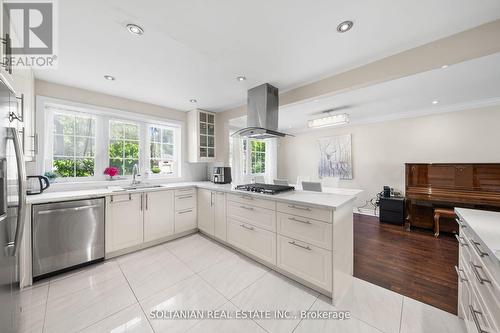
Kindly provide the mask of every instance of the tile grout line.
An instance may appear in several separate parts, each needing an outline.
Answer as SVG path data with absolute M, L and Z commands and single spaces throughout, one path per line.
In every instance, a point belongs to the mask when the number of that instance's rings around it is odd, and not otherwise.
M 403 296 L 402 298 L 401 305 L 400 318 L 399 333 L 401 333 L 402 325 L 403 315 L 404 299 L 405 297 Z
M 90 327 L 91 326 L 101 322 L 102 321 L 108 319 L 108 318 L 113 316 L 119 312 L 129 308 L 130 307 L 134 305 L 135 304 L 130 304 L 111 313 L 105 317 L 93 322 L 86 326 L 81 328 L 77 331 L 75 332 L 80 332 Z M 116 263 L 118 266 L 118 262 L 114 260 L 116 259 L 111 259 L 110 262 L 112 261 Z M 127 283 L 128 285 L 128 281 L 126 281 Z M 110 280 L 105 280 L 108 281 Z M 121 272 L 121 269 L 120 270 Z M 123 275 L 123 272 L 122 273 Z
M 231 299 L 228 298 L 224 295 L 208 281 L 203 278 L 199 273 L 211 268 L 209 267 L 193 274 L 198 276 L 211 287 L 223 297 L 227 302 L 223 304 L 231 303 L 232 305 L 241 310 L 238 306 L 230 300 L 233 299 L 238 295 L 264 277 L 271 270 L 261 264 L 259 262 L 258 264 L 263 266 L 267 270 L 253 282 L 234 295 L 233 295 Z M 172 251 L 167 248 L 167 250 L 179 260 L 187 265 L 187 264 L 178 257 Z M 267 330 L 254 320 L 250 319 L 254 323 L 261 328 L 266 332 L 269 333 Z M 188 329 L 188 331 L 190 330 L 202 320 L 200 320 Z M 222 259 L 215 264 L 220 263 L 225 260 L 229 260 L 229 258 L 225 258 L 227 259 Z M 203 236 L 202 237 L 210 241 L 212 241 Z M 224 248 L 233 252 L 233 251 L 224 247 Z M 250 258 L 253 262 L 257 262 Z M 219 245 L 219 243 L 216 244 Z
M 249 320 L 253 322 L 264 331 L 268 333 L 272 333 L 270 332 L 263 327 L 256 321 L 254 319 L 250 318 Z M 240 310 L 241 310 L 235 303 L 230 300 L 228 301 L 235 307 Z
M 130 284 L 130 283 L 123 270 L 119 262 L 117 260 L 116 262 L 123 276 L 126 281 L 128 286 L 137 302 L 137 303 L 141 309 L 142 312 L 146 318 L 147 321 L 150 327 L 153 332 L 156 332 L 151 322 L 150 321 L 149 317 L 146 313 L 134 291 Z
M 316 299 L 315 299 L 307 310 L 308 313 L 312 308 L 316 302 L 317 302 L 320 296 L 320 295 L 319 293 L 317 297 L 316 295 Z M 295 331 L 303 320 L 305 319 L 301 318 L 299 321 L 294 327 L 291 332 L 291 333 L 295 332 Z
M 42 329 L 42 333 L 45 331 L 45 326 L 46 322 L 47 312 L 49 299 L 49 295 L 51 283 L 49 280 L 47 288 L 47 293 L 45 305 L 44 317 L 43 322 Z

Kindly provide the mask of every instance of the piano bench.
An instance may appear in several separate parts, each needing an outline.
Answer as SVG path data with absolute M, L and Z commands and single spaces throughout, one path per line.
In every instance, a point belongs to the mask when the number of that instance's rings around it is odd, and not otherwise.
M 437 237 L 439 236 L 439 221 L 441 217 L 450 218 L 456 218 L 455 214 L 454 209 L 446 208 L 434 208 L 434 236 Z

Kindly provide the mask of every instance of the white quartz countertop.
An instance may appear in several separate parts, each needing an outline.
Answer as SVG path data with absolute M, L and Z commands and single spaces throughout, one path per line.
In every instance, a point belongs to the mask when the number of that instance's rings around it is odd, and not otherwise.
M 302 204 L 324 208 L 334 209 L 355 200 L 356 196 L 363 191 L 360 190 L 335 188 L 334 191 L 320 192 L 313 192 L 297 190 L 274 195 L 261 194 L 235 190 L 231 184 L 224 185 L 214 184 L 210 182 L 182 182 L 176 183 L 160 184 L 161 187 L 141 189 L 130 191 L 121 191 L 117 192 L 116 189 L 103 188 L 95 189 L 65 191 L 47 192 L 37 195 L 27 196 L 27 204 L 36 204 L 61 201 L 84 199 L 123 194 L 124 193 L 130 193 L 159 191 L 167 189 L 176 189 L 190 187 L 196 187 L 210 190 L 249 195 L 278 201 L 298 204 Z
M 500 261 L 500 212 L 496 212 L 461 208 L 456 208 L 455 210 L 457 214 L 472 230 L 481 240 L 491 253 Z

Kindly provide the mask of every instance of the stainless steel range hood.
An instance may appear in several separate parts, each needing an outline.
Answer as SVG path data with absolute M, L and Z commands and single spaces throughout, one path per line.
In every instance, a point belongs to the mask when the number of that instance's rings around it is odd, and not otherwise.
M 288 135 L 278 131 L 279 105 L 279 101 L 278 88 L 277 88 L 267 83 L 253 88 L 248 91 L 247 112 L 247 127 L 236 132 L 231 136 L 236 137 L 245 137 L 257 139 L 278 138 Z

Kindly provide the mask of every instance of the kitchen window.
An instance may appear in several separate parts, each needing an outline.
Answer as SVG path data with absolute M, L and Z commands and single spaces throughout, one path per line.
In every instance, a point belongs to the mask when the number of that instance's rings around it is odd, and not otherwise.
M 140 144 L 139 134 L 140 128 L 139 124 L 117 120 L 111 120 L 109 123 L 109 144 L 108 148 L 109 158 L 109 167 L 117 167 L 119 175 L 132 175 L 134 164 L 139 166 Z
M 175 156 L 175 136 L 174 129 L 168 127 L 154 126 L 149 126 L 149 141 L 150 153 L 149 164 L 152 174 L 171 175 L 174 173 L 176 161 Z
M 90 115 L 55 112 L 53 118 L 53 152 L 52 170 L 60 175 L 60 177 L 92 177 L 95 173 L 95 119 Z
M 37 104 L 37 119 L 39 138 L 39 149 L 37 163 L 37 168 L 40 173 L 52 172 L 56 174 L 59 182 L 71 182 L 89 180 L 103 180 L 107 179 L 103 172 L 106 167 L 116 167 L 119 171 L 119 178 L 128 178 L 132 175 L 133 167 L 136 163 L 143 175 L 147 173 L 153 177 L 177 178 L 181 176 L 180 163 L 181 155 L 181 123 L 168 122 L 157 119 L 145 119 L 145 115 L 107 109 L 97 109 L 96 107 L 42 97 L 38 97 Z
M 242 168 L 243 174 L 262 175 L 266 173 L 266 142 L 263 140 L 258 140 L 248 139 L 246 140 L 242 140 Z

